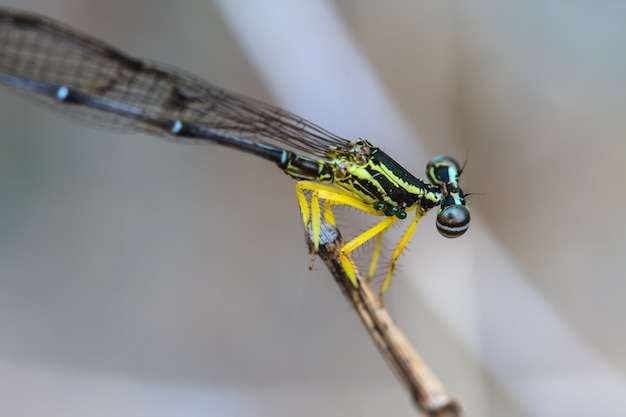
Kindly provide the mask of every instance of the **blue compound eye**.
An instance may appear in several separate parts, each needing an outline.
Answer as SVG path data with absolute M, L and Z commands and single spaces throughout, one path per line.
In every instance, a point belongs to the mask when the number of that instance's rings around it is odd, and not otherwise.
M 441 235 L 447 238 L 456 238 L 464 234 L 469 229 L 470 217 L 469 211 L 465 206 L 456 204 L 445 207 L 439 210 L 437 217 L 436 225 L 438 230 Z

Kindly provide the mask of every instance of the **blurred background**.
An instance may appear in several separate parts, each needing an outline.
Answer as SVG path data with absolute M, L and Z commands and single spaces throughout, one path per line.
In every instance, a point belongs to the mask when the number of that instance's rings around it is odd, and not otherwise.
M 472 227 L 464 237 L 450 242 L 436 234 L 433 213 L 423 219 L 400 264 L 386 299 L 388 309 L 421 355 L 470 416 L 626 416 L 626 284 L 624 268 L 626 192 L 623 183 L 626 164 L 626 3 L 617 1 L 584 2 L 346 1 L 291 2 L 287 1 L 9 0 L 4 5 L 44 14 L 100 38 L 134 55 L 174 64 L 223 87 L 284 107 L 346 138 L 370 138 L 420 178 L 430 157 L 442 153 L 467 161 L 461 184 L 471 194 Z M 176 145 L 142 135 L 118 135 L 78 125 L 3 90 L 0 96 L 0 404 L 4 415 L 91 416 L 223 416 L 416 415 L 407 393 L 391 373 L 321 263 L 310 273 L 293 181 L 267 162 L 224 148 Z M 343 231 L 348 237 L 364 227 L 350 211 L 344 218 L 356 218 Z M 392 248 L 402 229 L 388 235 L 387 248 Z

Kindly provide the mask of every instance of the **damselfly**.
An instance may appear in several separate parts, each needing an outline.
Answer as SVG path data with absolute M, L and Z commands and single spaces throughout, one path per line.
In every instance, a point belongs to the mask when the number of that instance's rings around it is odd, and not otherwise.
M 383 234 L 394 224 L 412 212 L 410 225 L 393 251 L 385 280 L 380 290 L 381 298 L 389 286 L 396 261 L 408 243 L 421 217 L 430 209 L 439 205 L 436 224 L 440 233 L 447 238 L 459 237 L 468 229 L 470 218 L 464 195 L 458 183 L 462 170 L 453 158 L 440 155 L 429 162 L 426 171 L 430 183 L 416 178 L 385 153 L 367 140 L 345 140 L 293 114 L 270 105 L 220 89 L 195 76 L 162 64 L 134 58 L 101 41 L 45 17 L 9 9 L 0 9 L 0 84 L 89 125 L 125 132 L 144 132 L 177 142 L 210 143 L 237 149 L 272 161 L 288 175 L 297 180 L 296 191 L 304 225 L 311 230 L 315 251 L 319 246 L 321 221 L 336 225 L 331 206 L 346 205 L 384 219 L 347 243 L 341 250 L 340 258 L 353 285 L 359 286 L 356 272 L 347 255 L 375 236 L 376 241 L 368 275 L 373 277 L 380 255 Z

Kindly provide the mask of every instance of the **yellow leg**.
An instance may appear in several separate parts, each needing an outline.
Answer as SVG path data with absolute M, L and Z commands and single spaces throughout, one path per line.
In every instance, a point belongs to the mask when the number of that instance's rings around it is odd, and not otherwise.
M 365 212 L 371 213 L 377 215 L 381 215 L 381 213 L 375 210 L 372 206 L 365 203 L 360 199 L 349 192 L 345 190 L 331 186 L 310 181 L 303 180 L 296 183 L 296 190 L 299 195 L 303 195 L 304 191 L 312 191 L 317 193 L 320 199 L 328 200 L 333 202 L 333 205 L 338 204 L 347 204 Z
M 301 210 L 305 227 L 310 223 L 313 236 L 313 244 L 315 253 L 319 250 L 322 217 L 328 223 L 335 226 L 335 219 L 330 206 L 337 205 L 347 205 L 373 215 L 382 216 L 383 214 L 345 190 L 309 181 L 299 181 L 296 186 L 297 195 Z M 391 215 L 345 244 L 341 250 L 340 260 L 349 278 L 354 286 L 358 288 L 358 279 L 352 262 L 347 255 L 375 236 L 377 237 L 373 256 L 370 264 L 369 273 L 370 278 L 374 275 L 379 258 L 382 245 L 382 235 L 394 224 L 400 219 Z M 381 299 L 389 286 L 396 261 L 406 246 L 412 235 L 422 214 L 418 210 L 408 229 L 395 249 L 392 256 L 386 278 L 380 291 Z M 311 200 L 309 205 L 305 193 L 311 191 Z M 324 200 L 323 208 L 321 208 L 319 199 Z
M 350 241 L 343 246 L 342 251 L 344 253 L 350 253 L 370 239 L 379 234 L 383 233 L 392 225 L 400 219 L 394 216 L 392 217 L 387 217 L 383 220 Z
M 316 253 L 319 249 L 319 244 L 321 229 L 321 213 L 319 205 L 319 199 L 313 195 L 311 198 L 311 216 L 310 220 L 311 224 L 311 232 L 313 235 L 314 249 Z
M 376 238 L 375 246 L 370 265 L 368 272 L 368 279 L 370 280 L 374 277 L 378 263 L 382 246 L 382 241 L 383 233 L 380 233 Z
M 383 220 L 347 243 L 342 248 L 340 254 L 343 264 L 343 258 L 347 259 L 347 255 L 376 235 L 380 236 L 393 224 L 399 219 L 396 217 L 388 217 Z M 353 285 L 357 286 L 357 282 L 356 273 L 352 270 L 347 270 L 348 277 L 352 280 Z M 375 262 L 377 262 L 379 251 L 375 249 L 374 258 L 376 258 Z M 370 271 L 376 267 L 371 264 L 370 267 Z
M 330 207 L 332 205 L 346 205 L 354 207 L 362 211 L 375 215 L 381 215 L 381 213 L 375 210 L 372 206 L 368 205 L 347 191 L 330 186 L 309 181 L 299 181 L 296 185 L 296 192 L 302 215 L 303 223 L 305 226 L 311 223 L 311 232 L 313 235 L 314 251 L 319 250 L 319 246 L 320 224 L 322 212 L 320 208 L 319 201 L 321 199 L 326 201 L 323 212 L 324 219 L 330 224 L 334 226 L 335 224 L 334 216 Z M 310 207 L 305 194 L 306 191 L 312 191 Z
M 303 224 L 306 226 L 310 218 L 310 213 L 307 200 L 303 190 L 300 186 L 302 181 L 297 183 L 296 188 L 296 193 L 301 212 L 303 220 Z
M 416 229 L 416 227 L 421 218 L 423 213 L 418 209 L 408 228 L 404 234 L 402 238 L 396 247 L 391 257 L 388 271 L 384 282 L 380 290 L 380 298 L 382 304 L 384 295 L 388 288 L 390 284 L 393 272 L 395 267 L 395 263 L 407 245 Z
M 330 207 L 331 206 L 331 202 L 330 201 L 326 201 L 324 205 L 324 211 L 323 213 L 325 222 L 333 226 L 333 227 L 336 226 L 334 215 Z
M 383 214 L 375 210 L 372 206 L 367 204 L 347 191 L 330 186 L 310 181 L 299 181 L 296 185 L 297 196 L 300 207 L 305 228 L 310 222 L 313 241 L 313 248 L 314 252 L 318 251 L 319 247 L 321 228 L 321 220 L 323 215 L 324 221 L 334 226 L 335 220 L 331 207 L 333 205 L 347 205 L 368 213 L 379 216 Z M 348 257 L 347 254 L 370 238 L 381 232 L 377 229 L 374 230 L 370 229 L 370 233 L 365 233 L 348 243 L 348 248 L 344 247 L 340 254 L 340 260 L 349 278 L 354 286 L 358 288 L 358 278 L 352 262 Z M 305 194 L 306 191 L 311 191 L 310 207 Z M 319 199 L 324 200 L 323 209 L 320 205 Z

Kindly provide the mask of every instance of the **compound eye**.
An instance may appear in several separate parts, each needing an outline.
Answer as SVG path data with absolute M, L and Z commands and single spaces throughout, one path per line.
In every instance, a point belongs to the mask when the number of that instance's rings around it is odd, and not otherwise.
M 444 155 L 440 155 L 433 158 L 428 164 L 426 169 L 426 173 L 432 184 L 439 185 L 442 183 L 447 183 L 451 182 L 456 183 L 460 174 L 460 169 L 458 163 L 452 158 Z
M 469 229 L 470 217 L 469 211 L 464 205 L 454 204 L 441 209 L 438 213 L 436 224 L 438 230 L 441 235 L 447 238 L 456 238 L 464 234 Z

